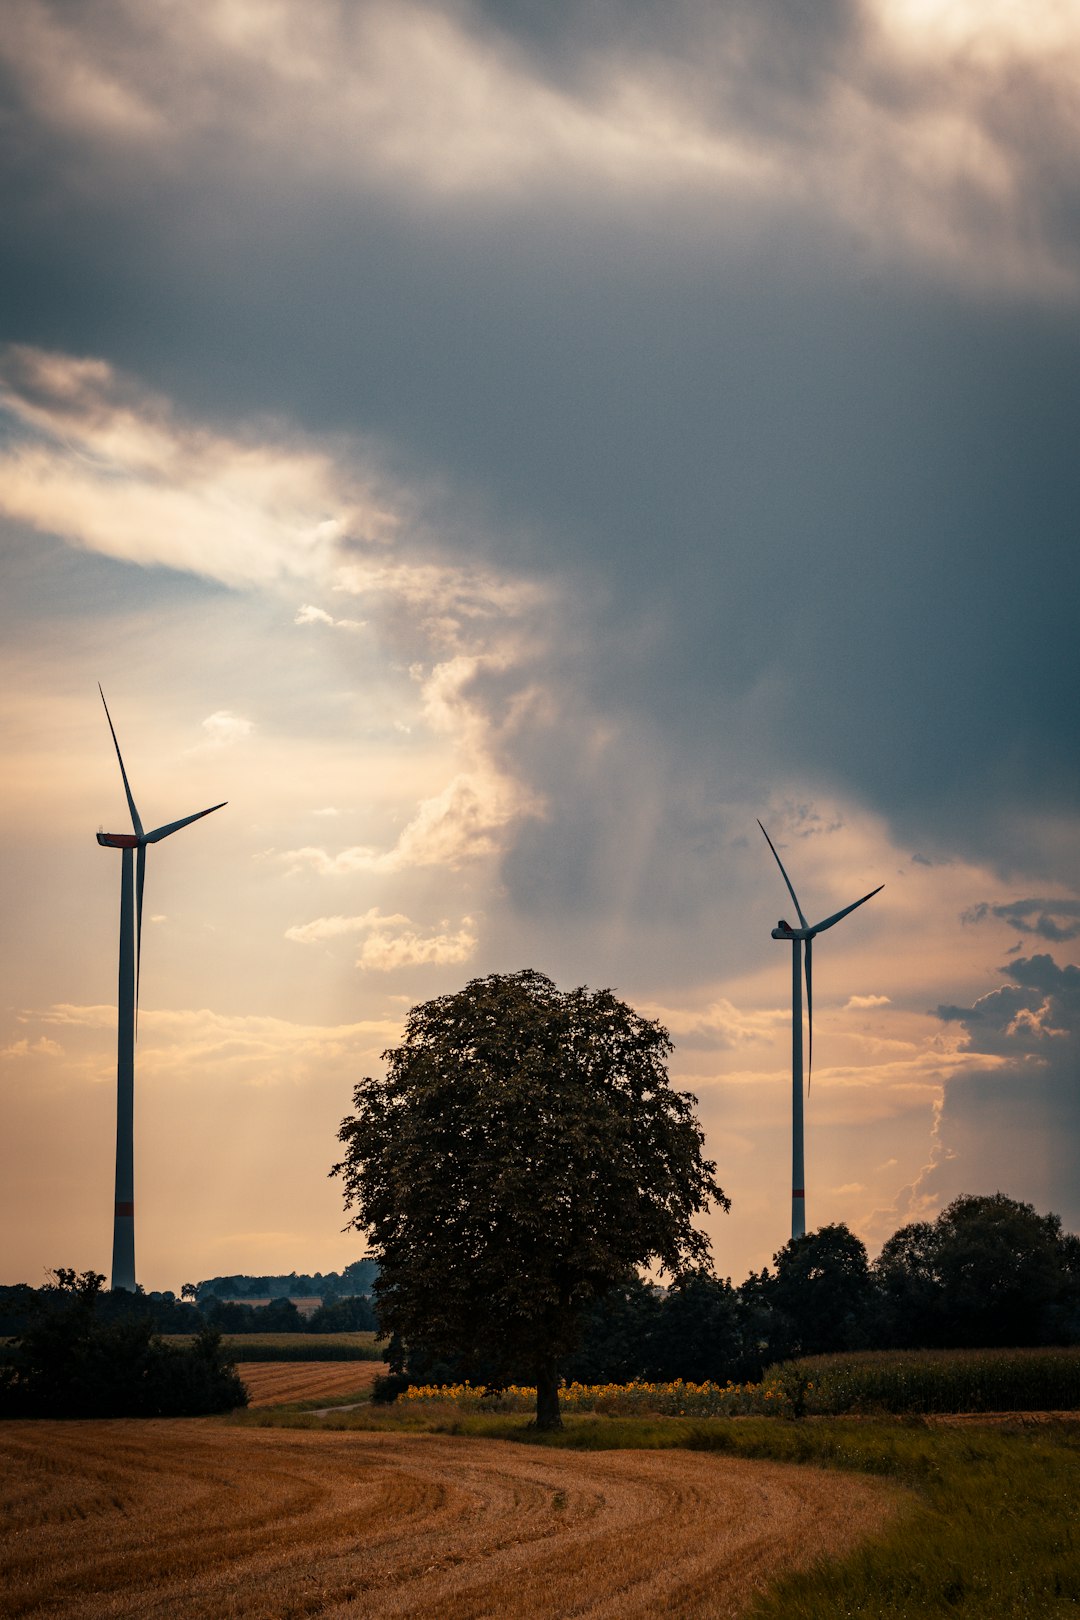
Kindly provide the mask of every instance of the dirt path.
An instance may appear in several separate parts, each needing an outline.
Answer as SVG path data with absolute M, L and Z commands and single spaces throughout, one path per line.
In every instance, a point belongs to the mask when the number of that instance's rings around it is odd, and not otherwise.
M 583 1454 L 461 1438 L 231 1428 L 205 1420 L 0 1424 L 0 1616 L 206 1620 L 283 1620 L 284 1616 L 422 1617 L 426 1620 L 550 1620 L 571 1616 L 621 1620 L 660 1614 L 705 1619 L 738 1615 L 755 1588 L 784 1568 L 845 1548 L 883 1525 L 898 1498 L 882 1483 L 839 1474 L 674 1451 Z

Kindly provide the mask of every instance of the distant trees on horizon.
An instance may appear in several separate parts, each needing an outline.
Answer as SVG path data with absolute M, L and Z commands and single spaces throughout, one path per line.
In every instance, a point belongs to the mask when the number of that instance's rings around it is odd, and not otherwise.
M 567 1360 L 563 1375 L 589 1382 L 624 1381 L 631 1378 L 743 1381 L 758 1378 L 766 1365 L 795 1357 L 864 1349 L 1021 1347 L 1080 1343 L 1080 1237 L 1063 1232 L 1061 1219 L 999 1193 L 958 1197 L 932 1221 L 908 1223 L 893 1234 L 872 1263 L 861 1240 L 840 1222 L 788 1242 L 774 1257 L 773 1265 L 736 1286 L 704 1269 L 686 1273 L 664 1291 L 639 1281 L 616 1290 L 592 1309 L 578 1351 Z
M 577 1345 L 560 1360 L 561 1376 L 586 1382 L 623 1382 L 634 1378 L 755 1380 L 765 1365 L 796 1356 L 858 1349 L 990 1347 L 1080 1343 L 1080 1237 L 1063 1231 L 1060 1217 L 996 1193 L 958 1197 L 933 1221 L 907 1223 L 889 1238 L 873 1262 L 860 1239 L 841 1223 L 821 1228 L 780 1248 L 771 1265 L 737 1286 L 703 1266 L 689 1268 L 664 1289 L 634 1277 L 610 1289 L 585 1312 Z M 97 1290 L 94 1314 L 102 1325 L 136 1318 L 152 1333 L 365 1331 L 378 1328 L 371 1300 L 362 1295 L 331 1299 L 306 1320 L 284 1295 L 266 1307 L 226 1302 L 210 1292 L 203 1308 L 168 1297 Z M 416 1380 L 486 1379 L 491 1369 L 460 1356 L 436 1355 L 417 1338 L 407 1349 L 406 1373 Z M 38 1291 L 26 1285 L 0 1287 L 0 1338 L 23 1334 L 39 1305 L 57 1299 L 56 1281 Z M 349 1280 L 368 1277 L 364 1260 L 336 1275 Z M 266 1282 L 268 1278 L 212 1280 Z M 75 1277 L 61 1267 L 56 1277 Z
M 96 1310 L 102 1321 L 135 1318 L 148 1321 L 155 1333 L 194 1334 L 209 1326 L 223 1333 L 297 1332 L 324 1333 L 374 1330 L 377 1324 L 368 1294 L 378 1270 L 374 1262 L 366 1259 L 351 1263 L 342 1272 L 253 1276 L 238 1274 L 182 1286 L 180 1300 L 171 1290 L 133 1293 L 98 1289 Z M 32 1316 L 38 1299 L 48 1302 L 58 1286 L 55 1281 L 38 1290 L 26 1284 L 0 1287 L 0 1338 L 22 1333 Z M 298 1311 L 292 1299 L 320 1297 L 323 1304 L 306 1318 Z M 68 1274 L 66 1268 L 58 1268 L 53 1278 Z M 246 1302 L 269 1298 L 265 1306 Z
M 225 1275 L 182 1285 L 181 1297 L 201 1305 L 210 1297 L 231 1300 L 320 1298 L 324 1304 L 339 1298 L 369 1295 L 379 1270 L 375 1260 L 365 1258 L 351 1263 L 340 1272 L 304 1274 L 299 1273 L 254 1275 L 246 1274 Z

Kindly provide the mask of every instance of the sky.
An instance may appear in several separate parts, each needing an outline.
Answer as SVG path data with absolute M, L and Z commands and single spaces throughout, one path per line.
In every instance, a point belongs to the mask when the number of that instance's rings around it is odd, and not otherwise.
M 335 1270 L 364 1252 L 329 1173 L 354 1086 L 399 1039 L 408 1008 L 484 974 L 535 967 L 563 986 L 609 987 L 672 1031 L 672 1083 L 691 1092 L 731 1210 L 707 1217 L 717 1271 L 741 1281 L 790 1236 L 791 954 L 769 934 L 792 907 L 757 820 L 774 839 L 811 923 L 885 884 L 815 950 L 814 1071 L 807 1108 L 807 1225 L 847 1222 L 873 1253 L 904 1222 L 932 1217 L 958 1194 L 1003 1191 L 1080 1228 L 1080 818 L 1076 630 L 1080 582 L 1080 0 L 585 1 L 565 9 L 527 0 L 94 0 L 8 0 L 0 46 L 0 482 L 4 993 L 0 1001 L 0 1281 L 40 1283 L 54 1265 L 110 1269 L 119 857 L 93 837 L 129 824 L 97 683 L 105 690 L 143 822 L 156 826 L 225 799 L 228 807 L 149 851 L 136 1086 L 136 1259 L 147 1289 L 228 1273 Z

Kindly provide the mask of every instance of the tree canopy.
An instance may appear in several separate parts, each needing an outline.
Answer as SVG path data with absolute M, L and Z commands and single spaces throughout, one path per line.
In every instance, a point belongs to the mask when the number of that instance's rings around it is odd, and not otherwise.
M 917 1222 L 901 1228 L 886 1242 L 874 1267 L 883 1296 L 886 1318 L 884 1329 L 895 1342 L 925 1345 L 1001 1345 L 1064 1342 L 1077 1336 L 1076 1237 L 1063 1234 L 1061 1219 L 1055 1214 L 1041 1215 L 1031 1206 L 998 1192 L 992 1195 L 962 1195 L 946 1207 L 933 1223 Z
M 374 1287 L 381 1327 L 402 1346 L 420 1345 L 496 1382 L 528 1375 L 537 1385 L 537 1425 L 558 1427 L 558 1363 L 574 1346 L 582 1310 L 651 1263 L 673 1274 L 708 1262 L 708 1240 L 691 1222 L 712 1204 L 729 1205 L 702 1151 L 704 1138 L 694 1113 L 695 1097 L 672 1089 L 665 1069 L 672 1042 L 660 1023 L 643 1018 L 608 990 L 560 992 L 544 974 L 529 970 L 473 980 L 464 989 L 417 1006 L 408 1017 L 403 1044 L 385 1053 L 386 1076 L 361 1080 L 354 1092 L 355 1111 L 339 1128 L 345 1156 L 331 1173 L 341 1174 L 352 1225 L 365 1233 L 381 1271 Z

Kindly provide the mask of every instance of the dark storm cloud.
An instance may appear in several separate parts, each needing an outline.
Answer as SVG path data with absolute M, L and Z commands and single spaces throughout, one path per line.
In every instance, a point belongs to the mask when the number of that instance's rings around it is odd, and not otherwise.
M 1009 963 L 1000 970 L 1012 982 L 979 999 L 971 1007 L 941 1006 L 936 1016 L 961 1025 L 969 1036 L 969 1050 L 1004 1060 L 993 1068 L 972 1070 L 947 1082 L 939 1132 L 951 1156 L 940 1161 L 927 1182 L 944 1201 L 961 1191 L 982 1192 L 999 1189 L 1061 1212 L 1070 1227 L 1080 1225 L 1080 1203 L 1075 1174 L 1075 1144 L 1080 1126 L 1080 966 L 1056 964 L 1049 955 L 1041 954 Z
M 303 46 L 325 70 L 318 93 L 284 70 L 288 40 L 261 58 L 157 11 L 103 4 L 77 44 L 112 95 L 112 124 L 85 136 L 82 106 L 42 99 L 52 27 L 77 28 L 67 7 L 18 7 L 33 72 L 11 70 L 21 132 L 6 161 L 8 336 L 110 358 L 213 422 L 280 411 L 314 434 L 375 434 L 399 467 L 448 489 L 443 545 L 564 584 L 575 611 L 528 667 L 553 703 L 504 742 L 507 765 L 548 800 L 549 820 L 528 825 L 505 865 L 512 896 L 524 909 L 601 907 L 619 886 L 629 915 L 654 916 L 660 895 L 694 907 L 737 827 L 716 806 L 738 802 L 747 821 L 777 787 L 802 779 L 872 806 L 933 861 L 955 852 L 1059 879 L 1053 847 L 1016 849 L 1017 817 L 1075 815 L 1080 779 L 1074 736 L 1080 345 L 1073 297 L 1044 295 L 1040 265 L 1060 271 L 1075 203 L 1064 98 L 1030 62 L 964 80 L 971 128 L 1023 194 L 1024 236 L 975 174 L 916 183 L 895 154 L 909 119 L 949 107 L 950 69 L 889 56 L 866 7 L 600 5 L 567 10 L 500 3 L 447 10 L 451 82 L 476 44 L 521 97 L 549 86 L 567 96 L 557 118 L 594 115 L 619 71 L 686 114 L 692 136 L 728 136 L 785 180 L 702 184 L 678 164 L 647 183 L 594 168 L 584 135 L 578 162 L 514 155 L 512 119 L 490 183 L 444 176 L 439 128 L 408 163 L 380 124 L 336 141 L 319 117 L 379 42 L 360 23 L 392 10 L 313 5 Z M 885 132 L 842 122 L 843 89 Z M 956 266 L 917 245 L 954 233 Z M 995 287 L 992 272 L 1014 251 L 1021 270 Z
M 776 128 L 790 121 L 790 109 L 813 107 L 844 59 L 855 50 L 866 23 L 863 8 L 851 0 L 825 0 L 811 8 L 789 0 L 737 0 L 721 7 L 685 0 L 658 7 L 653 0 L 602 0 L 572 8 L 557 8 L 525 0 L 481 0 L 473 13 L 530 53 L 540 73 L 587 93 L 613 57 L 643 59 L 676 75 L 696 101 L 722 105 L 726 116 L 743 125 Z
M 1049 955 L 1041 954 L 1012 962 L 1000 970 L 1012 983 L 987 994 L 969 1007 L 941 1005 L 936 1010 L 936 1016 L 946 1022 L 959 1022 L 969 1037 L 969 1050 L 997 1055 L 1040 1054 L 1052 1061 L 1061 1043 L 1070 1048 L 1075 1059 L 1080 1022 L 1080 966 L 1058 966 Z
M 1080 902 L 1065 900 L 1043 900 L 1031 898 L 995 905 L 983 902 L 963 912 L 961 920 L 967 923 L 977 923 L 993 917 L 1003 920 L 1021 933 L 1038 936 L 1050 942 L 1063 942 L 1080 936 Z

